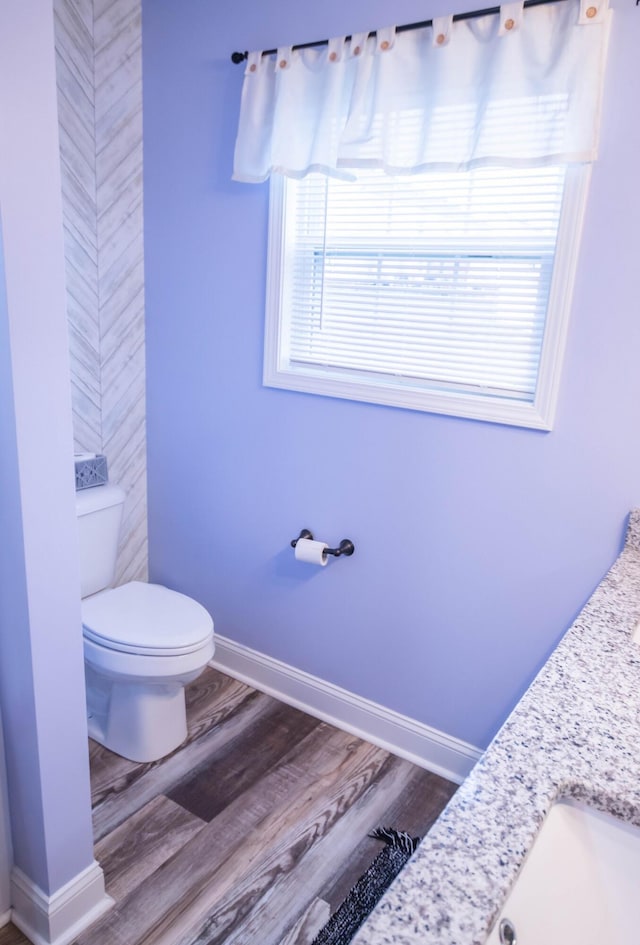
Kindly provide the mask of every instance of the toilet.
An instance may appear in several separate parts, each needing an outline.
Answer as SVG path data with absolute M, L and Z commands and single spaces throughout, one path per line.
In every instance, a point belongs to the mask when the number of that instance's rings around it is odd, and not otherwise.
M 135 581 L 113 588 L 119 534 L 125 493 L 118 485 L 107 484 L 76 492 L 76 501 L 79 529 L 83 635 L 89 736 L 119 755 L 137 762 L 155 761 L 170 753 L 185 740 L 187 733 L 184 686 L 202 672 L 214 653 L 213 621 L 206 609 L 189 597 L 160 585 Z

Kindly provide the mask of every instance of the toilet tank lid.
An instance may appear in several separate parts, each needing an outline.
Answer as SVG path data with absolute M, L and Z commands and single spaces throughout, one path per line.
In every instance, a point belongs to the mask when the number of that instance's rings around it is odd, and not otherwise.
M 78 516 L 85 515 L 123 503 L 126 495 L 123 489 L 119 486 L 115 484 L 105 484 L 76 492 L 76 511 Z

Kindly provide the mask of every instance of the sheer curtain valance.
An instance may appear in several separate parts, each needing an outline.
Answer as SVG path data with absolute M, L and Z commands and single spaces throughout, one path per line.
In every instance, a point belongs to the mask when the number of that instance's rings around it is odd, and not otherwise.
M 610 16 L 605 0 L 565 0 L 524 9 L 522 3 L 507 4 L 497 14 L 456 21 L 451 17 L 435 18 L 431 27 L 396 33 L 394 28 L 379 30 L 374 38 L 364 34 L 330 40 L 327 46 L 296 50 L 281 48 L 275 57 L 249 54 L 244 81 L 233 177 L 241 182 L 262 182 L 275 172 L 300 179 L 311 171 L 348 179 L 361 167 L 381 168 L 392 175 L 430 170 L 461 170 L 488 164 L 518 167 L 593 160 L 596 154 L 601 91 Z

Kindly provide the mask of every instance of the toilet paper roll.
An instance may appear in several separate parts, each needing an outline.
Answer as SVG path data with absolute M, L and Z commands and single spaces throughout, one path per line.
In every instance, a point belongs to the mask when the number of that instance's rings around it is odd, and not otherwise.
M 327 547 L 327 543 L 305 538 L 302 538 L 297 541 L 295 548 L 295 557 L 297 560 L 322 566 L 326 566 L 328 562 L 328 557 L 325 553 Z

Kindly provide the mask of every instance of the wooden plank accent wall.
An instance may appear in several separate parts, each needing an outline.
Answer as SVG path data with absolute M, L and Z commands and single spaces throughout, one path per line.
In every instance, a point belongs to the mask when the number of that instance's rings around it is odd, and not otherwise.
M 102 452 L 107 456 L 111 479 L 121 484 L 127 493 L 116 582 L 147 578 L 147 543 L 142 145 L 142 67 L 141 0 L 54 0 L 61 154 L 74 435 L 76 451 Z

